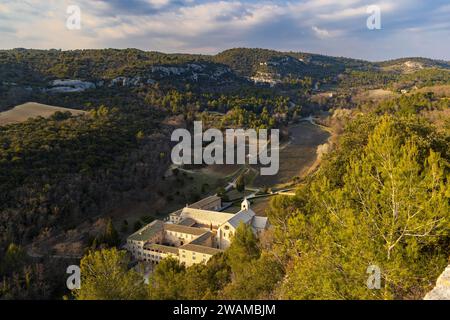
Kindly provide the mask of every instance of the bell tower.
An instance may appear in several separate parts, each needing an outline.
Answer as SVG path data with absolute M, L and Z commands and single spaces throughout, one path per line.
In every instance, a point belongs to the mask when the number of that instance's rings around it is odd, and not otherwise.
M 250 202 L 246 199 L 248 198 L 244 198 L 243 202 L 241 204 L 241 211 L 248 210 L 250 209 Z

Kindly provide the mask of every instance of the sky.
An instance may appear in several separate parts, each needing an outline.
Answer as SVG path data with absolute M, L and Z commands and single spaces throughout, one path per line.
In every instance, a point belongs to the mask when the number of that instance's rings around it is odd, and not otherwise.
M 298 51 L 365 59 L 375 61 L 404 57 L 420 56 L 438 59 L 450 60 L 450 0 L 387 0 L 381 1 L 351 0 L 255 1 L 233 0 L 227 1 L 189 0 L 0 0 L 0 49 L 23 48 L 49 49 L 120 48 L 134 48 L 172 53 L 177 52 L 213 54 L 233 47 L 251 47 L 266 48 L 284 51 Z M 367 20 L 373 21 L 374 11 L 367 11 L 372 4 L 380 9 L 380 29 L 368 29 Z M 73 6 L 80 8 L 80 28 L 77 28 L 77 13 Z

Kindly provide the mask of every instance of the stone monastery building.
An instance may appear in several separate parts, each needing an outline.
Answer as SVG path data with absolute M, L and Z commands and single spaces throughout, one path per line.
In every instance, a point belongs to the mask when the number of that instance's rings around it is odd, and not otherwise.
M 220 252 L 229 247 L 232 238 L 237 228 L 241 222 L 251 226 L 256 236 L 268 227 L 267 217 L 256 216 L 250 207 L 250 202 L 246 199 L 242 202 L 240 211 L 235 214 L 222 212 L 221 198 L 217 196 L 211 196 L 170 214 L 168 221 L 155 220 L 128 237 L 126 247 L 136 260 L 157 263 L 167 257 L 171 256 L 188 266 L 198 263 L 205 263 L 215 254 Z

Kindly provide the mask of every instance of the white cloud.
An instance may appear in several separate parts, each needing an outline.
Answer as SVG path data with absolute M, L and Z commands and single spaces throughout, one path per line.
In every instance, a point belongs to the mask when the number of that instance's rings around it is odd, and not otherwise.
M 362 7 L 352 8 L 348 8 L 330 13 L 322 14 L 317 15 L 320 19 L 327 20 L 339 20 L 357 17 L 360 16 L 365 16 L 366 12 L 367 6 L 360 6 Z
M 177 51 L 216 52 L 222 49 L 237 46 L 255 46 L 319 52 L 323 50 L 331 54 L 346 55 L 350 43 L 353 49 L 352 56 L 367 57 L 373 54 L 365 43 L 372 43 L 375 36 L 387 43 L 392 39 L 390 51 L 402 51 L 412 46 L 405 31 L 403 41 L 398 41 L 403 30 L 416 30 L 420 33 L 432 29 L 436 37 L 426 39 L 428 43 L 435 41 L 442 49 L 442 40 L 449 33 L 448 18 L 443 12 L 450 7 L 440 4 L 433 5 L 425 0 L 401 0 L 391 1 L 355 0 L 253 1 L 237 0 L 223 1 L 201 0 L 129 0 L 125 3 L 121 0 L 29 0 L 23 1 L 3 0 L 0 6 L 0 46 L 4 48 L 21 47 L 76 49 L 74 48 L 129 47 L 173 52 Z M 366 26 L 367 8 L 371 3 L 381 6 L 383 31 L 368 33 Z M 70 31 L 65 28 L 66 8 L 68 4 L 79 4 L 82 15 L 82 30 Z M 431 47 L 427 49 L 431 52 L 435 49 Z M 355 49 L 360 43 L 359 51 Z
M 326 38 L 331 37 L 331 35 L 329 31 L 325 29 L 320 29 L 320 28 L 316 26 L 313 26 L 311 27 L 315 34 L 320 38 Z
M 4 5 L 6 4 L 1 4 L 0 2 L 0 13 L 8 13 L 9 11 L 8 6 Z
M 147 0 L 149 4 L 150 3 L 153 6 L 157 8 L 160 8 L 165 6 L 169 4 L 170 2 L 170 0 Z

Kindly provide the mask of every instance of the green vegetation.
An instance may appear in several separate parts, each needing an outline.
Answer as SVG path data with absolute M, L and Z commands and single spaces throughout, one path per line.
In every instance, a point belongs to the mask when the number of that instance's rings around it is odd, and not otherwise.
M 450 158 L 449 96 L 421 92 L 425 87 L 450 84 L 448 62 L 411 58 L 376 63 L 304 53 L 239 48 L 225 51 L 214 56 L 158 53 L 135 50 L 0 50 L 0 110 L 5 110 L 17 104 L 30 101 L 87 111 L 84 115 L 72 116 L 64 112 L 0 127 L 0 298 L 61 298 L 65 292 L 61 285 L 64 270 L 54 258 L 31 254 L 32 245 L 41 240 L 58 236 L 110 213 L 118 203 L 158 199 L 166 209 L 193 202 L 221 185 L 223 175 L 213 181 L 207 174 L 194 176 L 176 168 L 172 177 L 163 177 L 169 165 L 170 134 L 175 127 L 191 128 L 193 120 L 202 120 L 206 127 L 280 128 L 282 133 L 301 117 L 316 113 L 326 118 L 340 138 L 332 137 L 334 150 L 323 158 L 320 169 L 306 180 L 293 198 L 274 197 L 268 214 L 274 228 L 259 240 L 241 225 L 232 246 L 223 254 L 214 257 L 207 264 L 186 268 L 169 259 L 159 264 L 146 287 L 129 268 L 125 253 L 105 248 L 120 245 L 123 235 L 138 229 L 164 212 L 157 210 L 134 217 L 120 216 L 119 222 L 110 220 L 96 236 L 83 236 L 82 250 L 91 250 L 82 261 L 88 286 L 75 297 L 82 299 L 139 299 L 240 299 L 281 298 L 398 299 L 421 298 L 448 261 L 449 253 L 448 165 Z M 84 92 L 54 93 L 43 90 L 54 79 L 79 79 L 103 84 Z M 392 99 L 366 99 L 362 106 L 352 96 L 368 89 L 389 89 L 398 96 Z M 382 273 L 382 290 L 367 290 L 366 283 L 368 265 L 378 265 Z M 110 84 L 112 79 L 120 77 L 152 79 L 131 85 Z M 110 289 L 104 269 L 113 268 L 113 276 L 123 287 Z M 254 83 L 249 78 L 262 75 L 274 84 Z M 240 192 L 254 181 L 237 180 Z M 151 199 L 145 189 L 156 185 L 155 197 Z M 222 187 L 219 192 L 233 201 L 234 190 L 226 195 Z M 161 67 L 175 67 L 169 72 L 159 71 Z M 346 115 L 344 120 L 336 119 L 340 113 Z M 194 72 L 201 64 L 202 72 Z
M 420 116 L 413 114 L 403 114 L 401 110 L 380 116 L 376 112 L 357 117 L 349 123 L 338 142 L 338 146 L 324 161 L 320 170 L 298 189 L 295 197 L 274 197 L 268 213 L 273 229 L 257 239 L 249 227 L 243 224 L 239 226 L 229 249 L 213 258 L 205 265 L 197 265 L 187 268 L 178 264 L 177 260 L 168 259 L 159 264 L 150 279 L 148 299 L 249 299 L 272 298 L 297 299 L 421 299 L 447 264 L 450 253 L 449 160 L 450 141 L 447 134 L 440 132 Z M 375 265 L 381 270 L 381 289 L 375 290 L 367 288 L 368 269 Z
M 82 259 L 80 264 L 81 274 L 81 281 L 82 285 L 80 290 L 73 291 L 77 300 L 126 300 L 141 299 L 145 298 L 146 294 L 142 276 L 132 270 L 128 270 L 128 260 L 124 251 L 119 251 L 114 248 L 112 249 L 105 249 L 90 252 Z
M 17 299 L 21 300 L 26 299 L 51 299 L 55 297 L 61 297 L 65 291 L 64 282 L 60 279 L 64 279 L 66 264 L 59 261 L 47 261 L 44 265 L 43 261 L 33 261 L 27 254 L 24 248 L 11 242 L 5 251 L 0 251 L 0 273 L 2 276 L 0 279 L 0 295 L 1 299 Z
M 399 72 L 376 70 L 365 71 L 355 70 L 350 70 L 344 73 L 339 84 L 340 87 L 347 90 L 358 87 L 373 88 L 386 88 L 398 91 L 402 89 L 410 89 L 415 87 L 419 88 L 436 85 L 449 84 L 450 82 L 450 71 L 447 66 L 447 69 L 441 69 L 437 68 L 425 69 L 405 73 Z
M 288 281 L 284 282 L 280 289 L 282 298 L 306 299 L 420 299 L 448 262 L 450 233 L 448 167 L 448 156 L 449 142 L 443 143 L 442 137 L 418 119 L 395 116 L 383 116 L 379 124 L 377 118 L 359 118 L 353 126 L 348 127 L 341 139 L 340 148 L 331 155 L 318 174 L 304 187 L 298 190 L 297 198 L 286 200 L 277 199 L 272 205 L 269 216 L 275 228 L 275 252 L 283 257 Z M 377 265 L 381 270 L 382 290 L 371 290 L 367 288 L 367 267 Z
M 24 243 L 38 235 L 43 228 L 58 225 L 68 225 L 79 220 L 80 216 L 86 217 L 94 215 L 106 199 L 110 199 L 111 188 L 117 192 L 126 191 L 130 186 L 122 180 L 116 180 L 132 170 L 136 170 L 137 160 L 124 158 L 143 143 L 157 145 L 158 141 L 138 141 L 135 137 L 137 131 L 144 130 L 150 133 L 154 127 L 149 116 L 142 118 L 143 114 L 125 115 L 103 107 L 91 112 L 91 116 L 57 119 L 38 119 L 19 124 L 0 127 L 0 211 L 0 249 L 6 243 L 20 241 Z M 147 159 L 164 168 L 166 159 L 161 159 L 154 151 Z M 163 146 L 157 146 L 159 152 Z
M 245 176 L 246 175 L 242 174 L 237 178 L 236 183 L 236 190 L 239 192 L 244 192 L 245 190 Z
M 30 83 L 34 81 L 40 81 L 39 76 L 45 75 L 56 78 L 83 78 L 87 79 L 106 78 L 110 78 L 133 75 L 140 72 L 145 72 L 145 68 L 157 64 L 180 64 L 197 60 L 202 56 L 175 54 L 167 54 L 156 52 L 146 52 L 135 49 L 115 50 L 117 49 L 91 50 L 75 50 L 71 51 L 51 50 L 35 50 L 15 49 L 13 50 L 0 50 L 0 78 L 13 82 L 23 82 Z
M 380 114 L 386 113 L 387 112 L 392 114 L 397 113 L 403 115 L 419 114 L 422 111 L 444 110 L 450 108 L 450 100 L 446 99 L 442 99 L 435 97 L 433 93 L 429 92 L 427 93 L 420 93 L 409 95 L 403 95 L 398 98 L 381 102 L 378 106 L 375 107 L 375 111 Z
M 140 188 L 159 180 L 168 165 L 168 158 L 159 156 L 162 150 L 167 154 L 168 146 L 160 135 L 153 133 L 159 128 L 154 123 L 155 116 L 152 111 L 125 113 L 113 108 L 100 107 L 91 111 L 89 115 L 73 117 L 62 114 L 56 114 L 48 119 L 38 118 L 21 123 L 0 127 L 0 259 L 11 243 L 27 246 L 38 238 L 46 238 L 74 228 L 79 224 L 95 217 L 112 207 L 126 193 Z M 21 266 L 12 272 L 0 271 L 5 286 L 13 287 L 1 296 L 30 298 L 35 295 L 31 290 L 23 292 L 19 290 L 23 286 L 15 282 L 14 277 L 26 277 L 25 269 L 36 270 L 36 259 L 23 259 Z M 83 244 L 87 247 L 95 247 L 104 243 L 108 245 L 118 245 L 121 239 L 109 228 L 104 235 L 93 241 L 86 237 Z M 44 279 L 47 274 L 62 274 L 53 272 L 53 262 L 44 257 L 45 263 L 38 262 L 40 279 Z M 61 281 L 48 281 L 45 298 L 59 290 Z M 152 172 L 141 165 L 142 160 L 152 167 Z M 145 137 L 141 139 L 135 138 L 138 132 L 145 132 Z
M 239 94 L 230 93 L 226 94 L 197 93 L 190 91 L 185 92 L 172 89 L 166 92 L 160 89 L 149 90 L 145 100 L 149 105 L 157 106 L 174 115 L 183 114 L 187 120 L 194 120 L 196 114 L 206 125 L 215 126 L 222 128 L 237 127 L 264 128 L 272 128 L 287 124 L 295 115 L 300 113 L 301 107 L 290 100 L 291 98 L 278 95 L 273 91 L 253 89 L 253 90 Z M 293 99 L 300 100 L 298 96 Z
M 282 78 L 311 78 L 317 81 L 325 82 L 329 81 L 335 76 L 342 72 L 347 68 L 367 68 L 372 65 L 368 62 L 358 60 L 325 56 L 298 52 L 282 52 L 271 50 L 261 49 L 236 48 L 228 50 L 222 52 L 212 58 L 216 62 L 222 63 L 231 67 L 238 74 L 244 76 L 254 76 L 258 71 L 265 72 L 271 72 L 275 71 L 280 74 Z
M 173 258 L 164 259 L 151 274 L 148 286 L 144 285 L 135 271 L 126 269 L 125 252 L 114 249 L 104 249 L 100 251 L 91 252 L 82 259 L 81 263 L 82 283 L 82 289 L 74 291 L 74 298 L 79 299 L 140 299 L 144 298 L 160 300 L 209 299 L 245 299 L 268 298 L 273 287 L 281 278 L 282 273 L 279 267 L 269 255 L 261 255 L 260 243 L 248 226 L 241 224 L 238 228 L 232 246 L 223 254 L 219 254 L 211 258 L 206 265 L 199 264 L 186 268 Z

